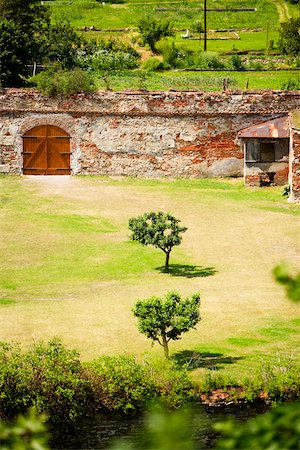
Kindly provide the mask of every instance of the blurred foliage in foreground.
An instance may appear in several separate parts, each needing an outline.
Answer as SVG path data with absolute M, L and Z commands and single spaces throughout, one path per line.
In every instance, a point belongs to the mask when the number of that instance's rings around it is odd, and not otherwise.
M 272 450 L 289 449 L 300 449 L 300 402 L 295 402 L 289 404 L 280 406 L 265 414 L 257 416 L 241 426 L 237 426 L 236 421 L 231 421 L 215 424 L 215 430 L 222 433 L 223 437 L 217 443 L 216 449 L 247 449 L 264 450 L 268 449 Z
M 47 450 L 49 449 L 48 445 L 49 435 L 45 424 L 46 416 L 42 415 L 38 415 L 34 409 L 30 409 L 28 414 L 25 416 L 19 415 L 15 421 L 11 423 L 3 421 L 0 421 L 0 442 L 2 450 Z
M 284 286 L 286 290 L 286 294 L 288 298 L 294 302 L 300 302 L 300 272 L 294 276 L 290 275 L 287 268 L 285 264 L 280 264 L 275 267 L 273 271 L 274 276 L 277 282 Z

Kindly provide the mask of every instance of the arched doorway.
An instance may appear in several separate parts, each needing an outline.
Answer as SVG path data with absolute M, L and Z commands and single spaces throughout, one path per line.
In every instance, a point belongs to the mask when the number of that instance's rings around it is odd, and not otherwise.
M 23 175 L 66 175 L 70 174 L 70 138 L 69 134 L 57 126 L 49 125 L 40 125 L 29 130 L 22 136 L 23 140 Z

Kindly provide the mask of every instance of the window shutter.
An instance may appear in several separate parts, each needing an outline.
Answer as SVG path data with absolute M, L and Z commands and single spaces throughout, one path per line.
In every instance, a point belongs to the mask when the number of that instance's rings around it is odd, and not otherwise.
M 250 141 L 247 141 L 246 144 L 246 151 L 245 158 L 246 162 L 254 162 L 259 161 L 260 157 L 260 154 L 259 149 L 254 140 Z

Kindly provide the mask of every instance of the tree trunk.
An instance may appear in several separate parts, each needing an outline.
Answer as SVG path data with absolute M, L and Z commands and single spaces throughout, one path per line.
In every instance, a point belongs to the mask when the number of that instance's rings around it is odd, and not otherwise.
M 168 359 L 169 359 L 169 353 L 168 342 L 167 342 L 165 334 L 162 334 L 162 342 L 164 350 L 165 357 Z
M 166 252 L 165 268 L 166 271 L 169 267 L 169 264 L 170 252 Z

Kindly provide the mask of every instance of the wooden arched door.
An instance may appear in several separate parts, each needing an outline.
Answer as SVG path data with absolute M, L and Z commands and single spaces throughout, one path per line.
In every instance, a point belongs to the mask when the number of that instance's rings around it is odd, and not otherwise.
M 23 174 L 28 175 L 65 175 L 70 174 L 70 135 L 57 126 L 49 125 L 43 125 L 32 128 L 23 135 Z

